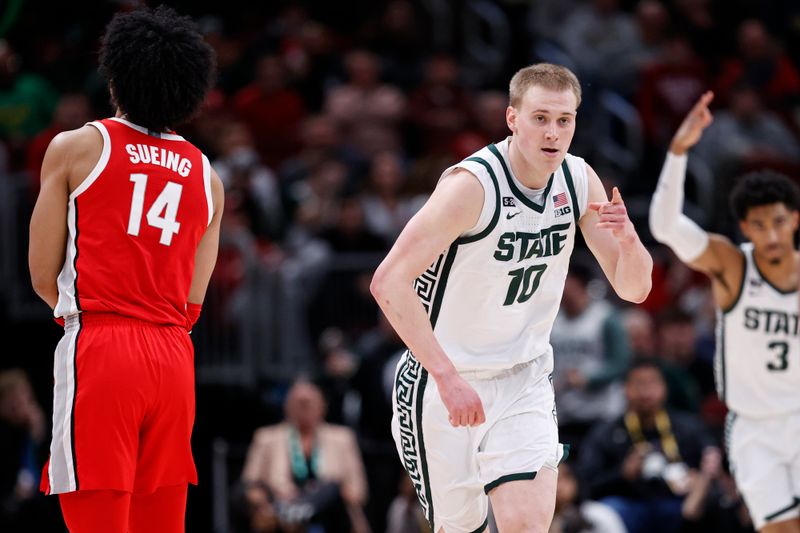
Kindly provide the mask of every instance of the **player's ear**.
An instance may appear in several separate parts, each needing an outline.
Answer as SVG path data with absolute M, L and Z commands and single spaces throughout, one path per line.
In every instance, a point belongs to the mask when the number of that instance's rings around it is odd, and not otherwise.
M 796 210 L 792 210 L 790 214 L 792 222 L 793 231 L 797 232 L 799 225 L 800 227 L 800 212 Z
M 516 122 L 517 116 L 516 111 L 514 107 L 509 105 L 506 110 L 506 120 L 508 128 L 510 129 L 512 133 L 517 133 L 517 128 Z
M 752 241 L 752 240 L 749 235 L 749 226 L 746 220 L 740 220 L 738 221 L 740 232 L 748 239 L 746 240 Z

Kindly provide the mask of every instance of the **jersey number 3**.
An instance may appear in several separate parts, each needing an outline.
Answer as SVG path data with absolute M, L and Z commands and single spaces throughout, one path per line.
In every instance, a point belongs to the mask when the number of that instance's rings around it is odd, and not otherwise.
M 773 341 L 768 344 L 769 349 L 776 352 L 778 360 L 769 362 L 767 365 L 768 370 L 773 371 L 785 371 L 788 367 L 788 359 L 789 343 L 784 341 Z
M 168 182 L 151 206 L 146 215 L 148 225 L 161 229 L 160 243 L 167 246 L 171 245 L 173 236 L 178 233 L 181 224 L 176 221 L 176 217 L 182 192 L 182 185 L 172 182 Z M 131 207 L 127 233 L 134 236 L 139 235 L 148 177 L 146 174 L 135 173 L 130 175 L 130 181 L 134 183 Z

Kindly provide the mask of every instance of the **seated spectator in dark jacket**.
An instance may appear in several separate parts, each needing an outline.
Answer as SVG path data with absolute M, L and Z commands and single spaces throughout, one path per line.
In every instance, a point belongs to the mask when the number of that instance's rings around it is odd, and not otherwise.
M 580 450 L 580 472 L 588 484 L 589 496 L 610 506 L 621 516 L 629 533 L 669 533 L 678 531 L 683 521 L 683 501 L 692 491 L 695 477 L 694 473 L 700 466 L 704 453 L 718 453 L 706 429 L 698 418 L 690 415 L 666 410 L 666 384 L 660 367 L 652 360 L 641 360 L 634 363 L 627 372 L 625 383 L 627 408 L 623 417 L 595 426 L 585 440 Z

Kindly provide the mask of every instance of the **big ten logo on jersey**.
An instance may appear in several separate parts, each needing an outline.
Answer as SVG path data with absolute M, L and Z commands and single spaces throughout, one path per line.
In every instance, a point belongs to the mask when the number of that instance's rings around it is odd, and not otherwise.
M 571 207 L 568 203 L 566 193 L 562 192 L 553 196 L 553 202 L 555 210 L 553 216 L 558 217 L 571 213 Z
M 151 164 L 160 166 L 173 171 L 182 177 L 187 177 L 191 171 L 192 165 L 188 159 L 165 148 L 150 145 L 136 144 L 127 144 L 125 148 L 130 157 L 131 164 Z

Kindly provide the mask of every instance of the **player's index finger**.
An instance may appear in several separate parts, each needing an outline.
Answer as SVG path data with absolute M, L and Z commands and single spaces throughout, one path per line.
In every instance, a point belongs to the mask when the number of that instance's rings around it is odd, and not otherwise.
M 696 113 L 700 113 L 703 111 L 707 110 L 707 106 L 713 99 L 714 95 L 712 91 L 707 91 L 702 94 L 700 98 L 695 105 L 692 111 Z

